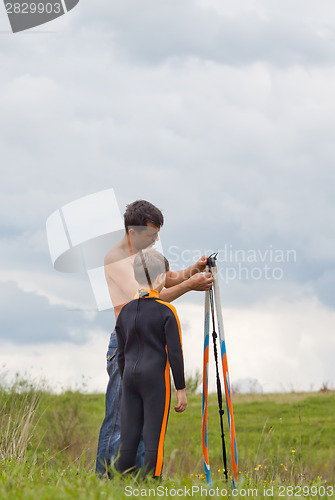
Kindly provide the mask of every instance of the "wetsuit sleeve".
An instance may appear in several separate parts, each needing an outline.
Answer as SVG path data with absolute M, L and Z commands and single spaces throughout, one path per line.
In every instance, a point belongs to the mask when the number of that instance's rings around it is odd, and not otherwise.
M 175 386 L 176 390 L 185 389 L 184 365 L 182 347 L 180 326 L 178 317 L 175 311 L 172 309 L 168 311 L 168 312 L 164 327 L 167 347 L 168 358 L 172 371 Z
M 124 340 L 122 334 L 122 328 L 118 319 L 115 328 L 117 336 L 118 346 L 118 356 L 117 358 L 118 362 L 118 366 L 121 378 L 122 378 L 125 364 L 124 349 Z

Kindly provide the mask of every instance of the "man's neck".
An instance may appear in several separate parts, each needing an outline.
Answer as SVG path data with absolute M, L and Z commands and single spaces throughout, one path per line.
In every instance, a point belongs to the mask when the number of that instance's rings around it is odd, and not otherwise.
M 123 254 L 127 257 L 134 255 L 138 253 L 139 249 L 137 249 L 131 241 L 129 235 L 126 233 L 118 245 Z
M 120 243 L 121 246 L 123 251 L 129 256 L 130 255 L 136 255 L 141 249 L 142 248 L 137 248 L 133 241 L 131 239 L 128 233 L 126 233 L 122 239 Z

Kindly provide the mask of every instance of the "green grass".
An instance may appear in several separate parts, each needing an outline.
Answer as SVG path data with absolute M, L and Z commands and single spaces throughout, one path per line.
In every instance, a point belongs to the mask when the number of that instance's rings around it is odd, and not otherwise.
M 164 474 L 162 482 L 141 483 L 130 477 L 125 479 L 115 474 L 113 481 L 97 479 L 94 474 L 94 466 L 98 434 L 104 414 L 104 395 L 71 392 L 55 395 L 45 390 L 38 391 L 27 384 L 6 389 L 0 389 L 0 436 L 2 445 L 0 459 L 0 499 L 49 499 L 82 498 L 86 499 L 127 498 L 126 492 L 137 487 L 140 498 L 145 488 L 148 497 L 149 488 L 157 493 L 157 488 L 180 489 L 192 493 L 192 489 L 205 488 L 201 451 L 201 396 L 190 394 L 188 407 L 184 415 L 173 412 L 173 398 L 165 444 Z M 286 498 L 300 496 L 304 498 L 327 498 L 327 488 L 335 485 L 335 456 L 332 448 L 335 434 L 335 392 L 329 391 L 321 393 L 303 393 L 252 395 L 235 395 L 233 400 L 239 459 L 239 482 L 240 498 L 254 496 L 251 490 L 257 490 L 257 498 L 264 498 L 264 487 L 270 498 Z M 218 410 L 215 394 L 209 397 L 209 426 L 208 431 L 209 451 L 214 488 L 227 489 L 227 496 L 232 496 L 229 484 L 225 483 L 222 470 L 221 445 Z M 229 432 L 226 424 L 226 440 L 229 465 L 230 459 Z M 200 498 L 200 492 L 194 491 L 194 498 Z M 165 497 L 174 496 L 164 492 Z

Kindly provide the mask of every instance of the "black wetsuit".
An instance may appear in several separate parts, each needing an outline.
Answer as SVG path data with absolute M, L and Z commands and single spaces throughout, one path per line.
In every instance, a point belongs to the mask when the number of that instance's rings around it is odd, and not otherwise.
M 145 449 L 145 472 L 152 472 L 154 476 L 160 476 L 163 463 L 163 448 L 170 404 L 170 365 L 172 370 L 175 386 L 177 390 L 185 388 L 184 370 L 181 335 L 179 320 L 175 308 L 170 304 L 159 300 L 159 294 L 154 290 L 140 292 L 140 297 L 133 300 L 123 307 L 116 324 L 116 329 L 118 341 L 118 359 L 119 369 L 122 379 L 121 426 L 120 453 L 117 468 L 121 473 L 135 466 L 136 453 L 142 431 Z

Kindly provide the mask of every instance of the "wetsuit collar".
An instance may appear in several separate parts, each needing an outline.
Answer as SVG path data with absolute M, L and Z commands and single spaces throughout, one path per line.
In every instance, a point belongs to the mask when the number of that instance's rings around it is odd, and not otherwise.
M 157 290 L 151 289 L 142 288 L 140 289 L 139 289 L 134 298 L 136 299 L 141 298 L 159 298 L 159 293 Z

